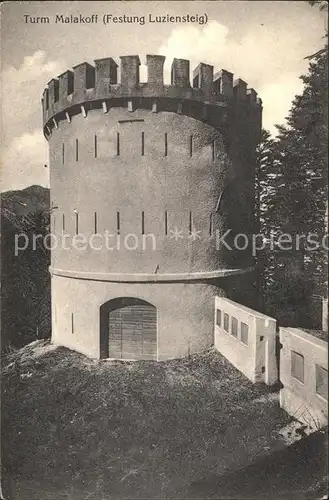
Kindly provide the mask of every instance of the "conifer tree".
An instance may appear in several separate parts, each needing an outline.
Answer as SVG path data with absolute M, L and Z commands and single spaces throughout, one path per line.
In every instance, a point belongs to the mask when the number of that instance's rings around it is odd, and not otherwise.
M 266 238 L 271 234 L 287 233 L 291 235 L 294 243 L 291 251 L 280 251 L 276 249 L 268 249 L 259 255 L 258 260 L 262 262 L 261 279 L 265 301 L 272 314 L 278 311 L 290 311 L 284 321 L 293 323 L 300 326 L 312 326 L 311 313 L 309 309 L 311 294 L 325 294 L 327 263 L 327 251 L 322 245 L 312 252 L 302 236 L 313 233 L 321 244 L 326 230 L 325 224 L 328 192 L 328 155 L 327 151 L 328 137 L 328 44 L 323 49 L 308 57 L 310 61 L 308 73 L 301 77 L 304 84 L 303 93 L 294 99 L 285 125 L 278 126 L 278 135 L 274 141 L 267 132 L 263 132 L 262 142 L 258 149 L 258 158 L 256 172 L 256 187 L 261 188 L 257 206 L 260 230 Z

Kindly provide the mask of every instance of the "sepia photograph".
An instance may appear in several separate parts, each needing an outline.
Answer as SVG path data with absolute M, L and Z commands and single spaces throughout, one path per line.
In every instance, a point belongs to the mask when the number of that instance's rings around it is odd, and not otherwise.
M 1 256 L 1 423 L 0 500 L 328 500 L 328 2 L 319 0 L 117 1 L 55 1 L 7 1 L 0 4 Z

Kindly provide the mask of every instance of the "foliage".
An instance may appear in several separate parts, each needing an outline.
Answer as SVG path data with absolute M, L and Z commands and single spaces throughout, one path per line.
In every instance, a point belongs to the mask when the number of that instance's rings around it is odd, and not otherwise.
M 309 0 L 309 2 L 308 2 L 312 7 L 314 6 L 318 6 L 320 10 L 328 10 L 328 1 L 320 0 Z
M 12 199 L 8 196 L 3 199 L 1 216 L 2 234 L 2 314 L 1 318 L 2 336 L 2 349 L 7 350 L 9 346 L 20 347 L 36 339 L 49 337 L 51 321 L 50 294 L 50 278 L 48 268 L 50 264 L 50 253 L 43 243 L 43 239 L 49 231 L 49 210 L 38 201 L 39 208 L 29 207 L 22 213 L 15 213 L 8 208 Z M 15 237 L 23 247 L 23 239 L 26 238 L 29 243 L 26 249 L 15 253 Z M 39 239 L 35 239 L 36 235 L 40 235 Z
M 295 97 L 285 125 L 277 125 L 278 133 L 277 139 L 272 139 L 267 131 L 263 131 L 262 141 L 258 149 L 256 176 L 256 185 L 260 190 L 257 207 L 257 215 L 261 231 L 267 239 L 272 234 L 289 233 L 294 238 L 298 235 L 316 234 L 319 242 L 327 231 L 325 226 L 328 190 L 328 155 L 327 151 L 328 135 L 328 52 L 326 44 L 325 50 L 317 53 L 311 59 L 308 73 L 301 77 L 304 84 L 303 94 Z M 310 252 L 301 236 L 300 246 L 296 245 L 290 252 L 273 249 L 264 251 L 257 256 L 261 264 L 264 301 L 269 309 L 274 308 L 276 315 L 280 309 L 285 317 L 284 307 L 290 309 L 290 319 L 284 321 L 294 322 L 302 326 L 310 326 L 307 309 L 312 294 L 321 295 L 325 293 L 327 264 L 327 252 L 321 248 Z

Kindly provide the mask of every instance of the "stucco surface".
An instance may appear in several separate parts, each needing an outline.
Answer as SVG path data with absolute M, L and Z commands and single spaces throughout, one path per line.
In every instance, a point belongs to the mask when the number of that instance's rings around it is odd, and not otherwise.
M 103 303 L 118 297 L 135 297 L 146 301 L 157 307 L 157 332 L 158 360 L 182 357 L 202 350 L 213 345 L 213 300 L 218 290 L 217 286 L 205 284 L 164 283 L 158 284 L 125 284 L 89 281 L 52 276 L 52 292 L 53 304 L 52 319 L 52 342 L 76 350 L 92 357 L 100 358 L 100 307 Z M 72 313 L 74 320 L 74 331 L 72 334 Z
M 297 419 L 317 429 L 328 423 L 328 401 L 316 392 L 316 364 L 328 370 L 328 343 L 313 336 L 299 329 L 293 328 L 280 328 L 280 341 L 283 346 L 280 353 L 280 377 L 283 387 L 280 392 L 280 406 Z M 304 381 L 302 382 L 292 375 L 291 370 L 291 355 L 292 351 L 296 352 L 304 357 Z
M 215 301 L 214 336 L 214 344 L 218 351 L 222 354 L 238 369 L 248 378 L 253 382 L 263 382 L 270 386 L 278 381 L 278 373 L 275 350 L 276 330 L 276 320 L 254 310 L 233 301 L 225 297 L 216 297 Z M 247 342 L 243 341 L 242 330 L 242 324 L 246 325 L 248 330 L 248 335 Z M 232 324 L 232 318 L 237 322 L 237 330 L 236 335 L 233 335 Z M 228 332 L 224 328 L 224 315 L 228 314 Z M 219 310 L 221 318 L 220 325 L 217 324 L 217 310 Z
M 251 264 L 245 257 L 246 252 L 238 251 L 238 256 L 227 250 L 222 242 L 218 245 L 219 238 L 229 227 L 225 213 L 215 213 L 218 199 L 232 173 L 227 165 L 222 137 L 215 129 L 193 118 L 165 112 L 157 114 L 144 110 L 136 110 L 133 114 L 122 108 L 114 108 L 107 114 L 101 114 L 98 110 L 90 111 L 85 119 L 81 114 L 73 117 L 71 123 L 61 122 L 50 138 L 51 190 L 53 209 L 52 224 L 59 246 L 52 251 L 52 266 L 61 269 L 118 272 L 153 272 L 158 265 L 160 272 L 189 272 L 212 271 L 218 268 Z M 90 239 L 95 231 L 95 212 L 97 219 L 97 235 L 91 244 L 102 249 L 94 250 L 89 246 L 84 250 L 75 248 L 71 243 L 75 233 L 76 212 L 78 215 L 78 232 Z M 241 204 L 232 199 L 231 216 L 241 222 L 240 231 L 245 230 Z M 119 123 L 119 119 L 144 119 L 145 122 Z M 192 221 L 192 230 L 198 231 L 195 241 L 188 236 Z M 109 233 L 110 250 L 106 249 L 105 230 Z M 120 156 L 117 155 L 117 133 L 120 133 Z M 117 213 L 120 213 L 120 236 L 117 235 Z M 144 131 L 144 155 L 141 154 L 141 135 Z M 213 140 L 215 141 L 216 157 L 214 162 L 212 155 Z M 168 153 L 165 157 L 165 134 L 167 134 Z M 97 159 L 94 150 L 95 134 L 97 138 Z M 75 149 L 77 139 L 79 149 L 77 162 Z M 142 212 L 144 212 L 144 237 L 142 233 Z M 193 136 L 192 156 L 190 156 L 190 141 Z M 176 229 L 180 232 L 177 239 L 174 233 Z M 243 195 L 243 185 L 238 194 Z M 64 244 L 71 249 L 63 249 Z M 66 234 L 64 242 L 62 232 Z

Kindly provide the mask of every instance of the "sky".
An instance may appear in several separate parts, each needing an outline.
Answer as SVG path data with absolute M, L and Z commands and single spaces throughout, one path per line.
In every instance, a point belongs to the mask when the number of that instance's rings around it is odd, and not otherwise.
M 145 54 L 161 54 L 166 56 L 165 69 L 165 83 L 169 83 L 170 67 L 173 57 L 191 60 L 191 72 L 200 61 L 214 66 L 214 70 L 226 69 L 234 74 L 234 78 L 241 78 L 257 91 L 263 102 L 263 127 L 275 134 L 275 123 L 283 123 L 289 111 L 293 97 L 302 92 L 302 83 L 299 77 L 307 72 L 309 62 L 303 58 L 323 47 L 327 13 L 309 5 L 306 1 L 248 1 L 220 0 L 215 2 L 201 1 L 173 1 L 63 2 L 9 2 L 1 4 L 1 171 L 1 191 L 23 188 L 33 184 L 49 187 L 49 169 L 43 166 L 48 163 L 48 152 L 47 143 L 42 133 L 41 94 L 50 79 L 84 61 L 92 63 L 95 58 L 112 57 L 118 61 L 121 55 L 138 54 L 141 59 L 141 82 L 146 80 Z M 103 25 L 102 14 L 146 16 L 165 15 L 207 14 L 208 22 L 203 25 L 197 23 L 183 24 L 178 23 L 112 24 Z M 89 16 L 98 13 L 99 22 L 95 24 L 63 24 L 54 22 L 56 14 Z M 26 22 L 25 16 L 50 17 L 50 24 Z

